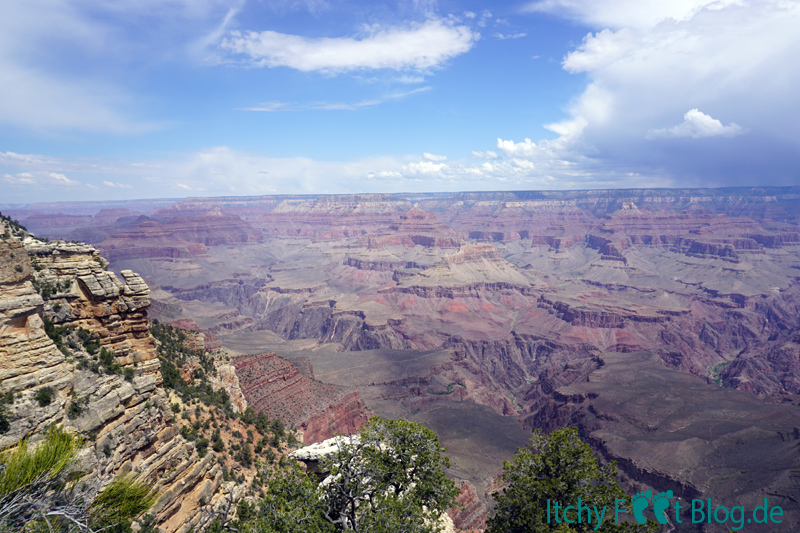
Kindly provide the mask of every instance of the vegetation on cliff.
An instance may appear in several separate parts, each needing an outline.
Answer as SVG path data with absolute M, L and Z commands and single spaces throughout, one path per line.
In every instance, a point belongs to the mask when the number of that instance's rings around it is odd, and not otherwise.
M 14 235 L 18 236 L 27 233 L 27 228 L 14 219 L 1 213 L 0 214 L 0 229 L 2 229 L 0 236 L 4 241 Z
M 187 333 L 181 329 L 153 320 L 150 327 L 150 333 L 157 341 L 157 353 L 161 363 L 161 373 L 165 387 L 176 391 L 183 401 L 188 402 L 195 399 L 208 406 L 216 406 L 232 416 L 233 410 L 228 393 L 222 388 L 215 390 L 209 382 L 209 376 L 215 375 L 216 371 L 213 354 L 204 349 L 193 349 L 187 345 Z M 185 378 L 181 371 L 190 364 L 192 368 Z
M 240 413 L 236 413 L 226 390 L 220 387 L 215 389 L 209 379 L 216 374 L 216 361 L 227 356 L 222 352 L 214 352 L 191 346 L 190 333 L 154 319 L 150 325 L 150 332 L 156 340 L 157 351 L 161 364 L 160 368 L 164 387 L 173 393 L 172 411 L 177 415 L 179 435 L 195 445 L 199 458 L 213 450 L 222 469 L 223 479 L 246 485 L 246 494 L 253 500 L 263 495 L 267 477 L 264 470 L 278 460 L 283 464 L 286 449 L 297 446 L 296 435 L 278 419 L 270 419 L 263 413 L 256 413 L 250 406 Z
M 435 532 L 441 529 L 440 517 L 454 502 L 458 491 L 453 481 L 444 476 L 449 463 L 435 433 L 420 424 L 403 420 L 386 420 L 376 417 L 355 437 L 339 437 L 331 452 L 320 459 L 318 469 L 326 475 L 325 481 L 319 483 L 294 463 L 282 461 L 270 470 L 266 495 L 247 519 L 240 516 L 238 523 L 224 525 L 253 533 L 285 533 L 296 531 L 314 533 L 343 531 L 366 532 Z

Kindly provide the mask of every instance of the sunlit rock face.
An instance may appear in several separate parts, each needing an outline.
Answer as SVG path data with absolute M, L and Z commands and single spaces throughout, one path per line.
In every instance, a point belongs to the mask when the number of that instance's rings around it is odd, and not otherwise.
M 14 400 L 5 408 L 10 428 L 0 436 L 0 448 L 11 446 L 27 436 L 35 440 L 53 423 L 62 424 L 84 437 L 87 445 L 80 457 L 80 467 L 88 473 L 84 480 L 107 483 L 111 474 L 133 471 L 154 485 L 160 496 L 153 509 L 164 532 L 187 531 L 201 519 L 200 508 L 228 497 L 238 501 L 245 487 L 224 481 L 213 450 L 201 458 L 194 445 L 178 435 L 167 392 L 161 386 L 160 364 L 146 323 L 150 290 L 139 275 L 124 269 L 120 277 L 103 269 L 104 262 L 91 246 L 66 243 L 45 243 L 29 238 L 0 241 L 0 394 L 12 393 Z M 131 379 L 81 369 L 74 357 L 82 352 L 82 347 L 65 344 L 60 349 L 45 332 L 45 319 L 56 327 L 85 330 L 100 346 L 112 352 L 117 363 L 134 370 Z M 36 399 L 36 393 L 49 386 L 54 395 L 44 406 Z M 235 383 L 235 374 L 226 379 Z

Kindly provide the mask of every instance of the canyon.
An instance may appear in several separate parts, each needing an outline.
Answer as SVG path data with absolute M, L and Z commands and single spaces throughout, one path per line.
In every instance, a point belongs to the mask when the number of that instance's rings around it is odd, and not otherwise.
M 498 471 L 534 429 L 576 425 L 600 456 L 617 461 L 629 492 L 650 489 L 746 506 L 767 495 L 785 510 L 785 521 L 773 531 L 793 531 L 800 522 L 800 496 L 793 472 L 800 469 L 796 432 L 800 419 L 800 187 L 766 188 L 619 190 L 198 198 L 112 209 L 107 206 L 57 206 L 66 226 L 48 222 L 44 208 L 5 209 L 38 236 L 90 242 L 128 286 L 116 295 L 103 271 L 76 269 L 58 246 L 83 250 L 84 244 L 53 244 L 59 252 L 29 252 L 56 275 L 63 270 L 96 298 L 121 298 L 123 304 L 92 305 L 69 300 L 74 319 L 101 332 L 124 363 L 146 369 L 147 339 L 137 321 L 137 290 L 149 285 L 149 314 L 164 322 L 187 321 L 230 353 L 244 401 L 258 410 L 288 419 L 311 442 L 356 430 L 371 413 L 419 420 L 438 432 L 452 459 L 451 475 L 462 482 L 472 510 L 463 524 L 481 524 L 478 510 L 499 485 Z M 55 358 L 38 372 L 61 375 Z

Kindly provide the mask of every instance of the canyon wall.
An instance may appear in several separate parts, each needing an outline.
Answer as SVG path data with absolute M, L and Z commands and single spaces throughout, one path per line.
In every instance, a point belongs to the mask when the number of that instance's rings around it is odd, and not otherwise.
M 64 243 L 45 243 L 27 237 L 24 242 L 14 238 L 0 241 L 0 392 L 14 398 L 4 409 L 9 426 L 0 436 L 0 448 L 10 447 L 24 438 L 40 436 L 53 423 L 59 424 L 84 437 L 87 445 L 78 459 L 90 482 L 108 483 L 110 476 L 132 471 L 154 485 L 160 496 L 152 509 L 163 532 L 188 531 L 202 518 L 201 509 L 229 497 L 238 501 L 245 489 L 234 482 L 225 482 L 213 450 L 201 458 L 195 446 L 178 434 L 169 395 L 161 385 L 160 363 L 156 357 L 154 340 L 148 332 L 146 311 L 149 304 L 149 289 L 138 275 L 123 270 L 122 280 L 104 269 L 100 255 L 90 246 Z M 66 331 L 85 332 L 83 338 L 113 353 L 114 361 L 128 371 L 122 374 L 93 371 L 80 362 L 87 353 Z M 44 328 L 59 328 L 62 344 L 56 345 Z M 45 402 L 37 399 L 37 392 L 51 390 L 52 398 Z
M 358 432 L 368 420 L 368 413 L 361 402 L 357 391 L 321 383 L 301 374 L 296 366 L 272 353 L 265 353 L 257 355 L 237 357 L 233 361 L 245 397 L 250 406 L 272 418 L 278 418 L 302 432 L 304 443 L 311 444 L 333 437 L 338 434 L 348 435 Z

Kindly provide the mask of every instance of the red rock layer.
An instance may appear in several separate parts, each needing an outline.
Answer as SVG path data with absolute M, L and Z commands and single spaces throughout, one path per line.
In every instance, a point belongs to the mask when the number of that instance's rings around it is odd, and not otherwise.
M 260 216 L 252 221 L 253 225 L 263 231 L 267 235 L 289 237 L 312 238 L 316 240 L 331 240 L 368 235 L 385 228 L 401 213 L 409 209 L 410 205 L 408 201 L 388 195 L 372 194 L 345 196 L 324 196 L 312 199 L 286 199 L 271 211 Z
M 455 527 L 461 530 L 478 530 L 482 531 L 486 528 L 487 512 L 486 506 L 481 502 L 473 485 L 469 481 L 459 480 L 455 482 L 460 490 L 455 502 L 461 506 L 449 509 L 448 513 L 453 521 Z
M 369 237 L 366 242 L 367 249 L 378 249 L 394 245 L 400 245 L 412 247 L 418 245 L 429 248 L 459 248 L 462 237 L 436 218 L 434 214 L 425 212 L 415 206 L 410 210 L 402 214 L 390 224 L 388 230 L 375 237 Z
M 357 392 L 311 380 L 300 373 L 297 367 L 273 353 L 264 353 L 256 355 L 234 358 L 233 363 L 248 405 L 272 418 L 279 418 L 286 424 L 304 431 L 304 441 L 309 444 L 329 438 L 337 434 L 351 434 L 359 430 L 369 419 Z
M 206 254 L 206 246 L 252 243 L 260 242 L 264 239 L 260 232 L 254 229 L 238 217 L 224 214 L 220 210 L 216 209 L 204 215 L 179 218 L 164 222 L 149 220 L 141 223 L 134 229 L 112 235 L 97 246 L 111 260 L 160 257 L 173 258 L 182 258 Z

